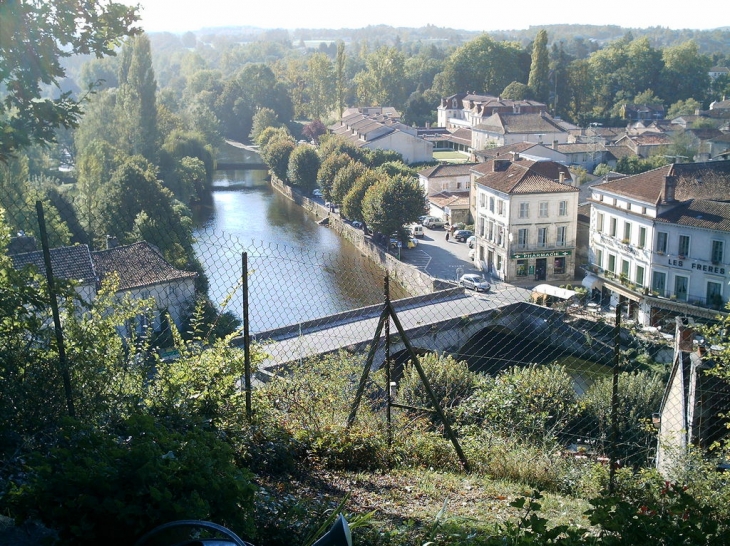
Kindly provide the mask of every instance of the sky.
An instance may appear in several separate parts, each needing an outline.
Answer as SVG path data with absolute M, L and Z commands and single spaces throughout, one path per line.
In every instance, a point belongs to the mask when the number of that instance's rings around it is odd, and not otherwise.
M 519 2 L 450 2 L 431 0 L 285 0 L 272 1 L 257 0 L 117 0 L 131 5 L 139 3 L 142 7 L 142 26 L 147 32 L 166 31 L 178 33 L 210 27 L 233 26 L 251 26 L 263 28 L 361 28 L 370 25 L 385 24 L 396 27 L 419 27 L 431 24 L 438 27 L 482 31 L 522 29 L 549 24 L 566 24 L 617 25 L 626 28 L 666 27 L 673 29 L 709 29 L 730 25 L 730 11 L 722 8 L 723 0 L 693 0 L 690 5 L 663 0 L 617 0 L 593 2 L 582 0 L 523 0 Z

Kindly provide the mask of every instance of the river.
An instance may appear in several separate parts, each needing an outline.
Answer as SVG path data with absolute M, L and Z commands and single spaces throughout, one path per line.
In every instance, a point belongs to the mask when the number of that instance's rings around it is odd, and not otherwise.
M 221 307 L 242 317 L 241 252 L 248 252 L 250 331 L 255 333 L 373 304 L 383 301 L 383 271 L 363 257 L 357 249 L 328 228 L 319 225 L 303 209 L 272 189 L 266 177 L 266 171 L 256 170 L 215 171 L 212 202 L 195 210 L 195 251 L 204 266 L 210 284 L 209 297 Z M 394 290 L 393 299 L 404 297 L 404 293 Z

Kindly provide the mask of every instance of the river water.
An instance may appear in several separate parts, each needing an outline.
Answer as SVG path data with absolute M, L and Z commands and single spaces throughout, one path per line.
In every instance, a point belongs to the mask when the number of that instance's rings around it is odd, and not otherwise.
M 248 253 L 250 331 L 254 333 L 383 302 L 383 273 L 353 246 L 326 227 L 320 226 L 303 209 L 272 189 L 263 170 L 216 171 L 211 203 L 195 210 L 195 250 L 204 267 L 210 283 L 209 296 L 222 308 L 242 317 L 241 255 L 244 251 Z M 392 298 L 404 297 L 404 293 L 394 293 Z

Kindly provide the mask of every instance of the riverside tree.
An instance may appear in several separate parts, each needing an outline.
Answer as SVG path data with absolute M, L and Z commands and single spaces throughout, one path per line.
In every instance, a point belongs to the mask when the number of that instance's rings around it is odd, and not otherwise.
M 427 202 L 424 192 L 416 180 L 399 175 L 392 178 L 378 182 L 367 190 L 363 199 L 363 216 L 367 224 L 375 231 L 386 234 L 400 231 L 405 224 L 416 222 L 418 217 L 426 213 L 427 207 Z

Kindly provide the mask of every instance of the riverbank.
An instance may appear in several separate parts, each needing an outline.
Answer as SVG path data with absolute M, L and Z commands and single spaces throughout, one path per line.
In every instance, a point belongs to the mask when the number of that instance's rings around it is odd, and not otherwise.
M 397 282 L 412 296 L 419 296 L 454 287 L 454 284 L 433 277 L 409 264 L 402 262 L 374 243 L 366 236 L 362 230 L 354 228 L 343 220 L 339 214 L 332 212 L 320 203 L 305 196 L 291 187 L 284 184 L 272 175 L 270 184 L 275 190 L 303 208 L 312 216 L 315 222 L 328 218 L 328 227 L 355 246 L 363 255 L 389 275 L 391 281 Z

